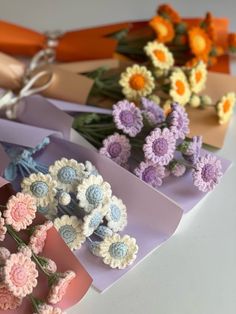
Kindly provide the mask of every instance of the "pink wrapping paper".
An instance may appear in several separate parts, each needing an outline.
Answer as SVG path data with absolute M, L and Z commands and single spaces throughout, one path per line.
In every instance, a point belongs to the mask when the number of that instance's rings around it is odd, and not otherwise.
M 58 271 L 63 272 L 67 270 L 72 270 L 76 272 L 77 276 L 71 283 L 68 289 L 66 294 L 61 302 L 56 305 L 63 309 L 67 309 L 80 301 L 83 297 L 91 285 L 92 279 L 84 268 L 71 252 L 54 228 L 48 231 L 48 235 L 43 252 L 43 256 L 53 259 L 56 263 L 58 267 Z M 4 205 L 11 194 L 14 193 L 7 181 L 0 177 L 0 203 Z M 39 284 L 33 292 L 34 295 L 40 298 L 46 298 L 48 291 L 48 287 L 46 277 L 40 274 L 39 279 Z M 22 314 L 33 313 L 32 308 L 30 302 L 26 296 L 21 306 L 17 310 L 0 311 L 0 313 L 13 314 Z M 6 246 L 11 252 L 15 252 L 16 248 L 14 241 L 8 234 L 6 238 L 1 244 L 1 246 Z M 37 223 L 41 223 L 46 220 L 41 216 L 37 216 Z

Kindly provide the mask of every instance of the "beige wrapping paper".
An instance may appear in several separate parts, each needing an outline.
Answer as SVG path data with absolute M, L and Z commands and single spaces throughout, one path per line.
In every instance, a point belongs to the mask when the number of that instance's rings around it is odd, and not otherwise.
M 53 98 L 75 103 L 86 104 L 87 100 L 89 94 L 94 81 L 82 75 L 77 74 L 59 67 L 56 65 L 47 65 L 49 66 L 44 66 L 37 69 L 37 72 L 44 70 L 51 70 L 53 74 L 51 83 L 48 88 L 41 93 L 46 97 Z M 0 87 L 6 89 L 10 89 L 14 91 L 19 90 L 22 86 L 22 81 L 25 70 L 25 64 L 13 58 L 2 53 L 0 53 Z M 41 82 L 39 80 L 39 85 Z

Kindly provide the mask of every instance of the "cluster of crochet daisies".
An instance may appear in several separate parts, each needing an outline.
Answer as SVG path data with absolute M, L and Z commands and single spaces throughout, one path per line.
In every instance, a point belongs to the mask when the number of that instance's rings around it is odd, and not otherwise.
M 167 114 L 155 101 L 145 98 L 141 98 L 142 110 L 127 100 L 120 101 L 113 106 L 113 119 L 117 132 L 104 139 L 103 145 L 100 149 L 100 154 L 104 155 L 124 167 L 130 169 L 141 179 L 155 188 L 161 185 L 164 178 L 171 174 L 177 177 L 183 176 L 187 170 L 192 172 L 193 184 L 201 191 L 206 192 L 214 188 L 222 175 L 221 168 L 221 162 L 215 157 L 209 154 L 201 155 L 202 139 L 198 135 L 190 139 L 185 138 L 189 132 L 189 120 L 184 108 L 176 103 L 172 103 Z
M 127 210 L 125 205 L 122 200 L 113 195 L 110 184 L 104 180 L 95 167 L 88 160 L 84 163 L 80 163 L 73 159 L 62 158 L 49 167 L 48 173 L 34 173 L 23 179 L 21 186 L 24 193 L 28 193 L 35 198 L 38 211 L 54 222 L 54 226 L 71 250 L 78 250 L 85 242 L 90 250 L 93 254 L 102 258 L 103 262 L 113 268 L 124 268 L 131 264 L 135 260 L 138 249 L 135 239 L 127 235 L 121 237 L 118 232 L 123 231 L 127 224 Z

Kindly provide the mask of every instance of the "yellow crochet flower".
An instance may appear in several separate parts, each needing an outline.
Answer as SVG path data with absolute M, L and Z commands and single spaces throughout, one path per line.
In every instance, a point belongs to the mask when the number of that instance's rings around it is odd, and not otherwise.
M 191 69 L 189 79 L 191 91 L 195 93 L 199 93 L 200 92 L 204 89 L 207 77 L 207 69 L 206 64 L 202 61 L 200 61 L 196 66 Z
M 170 77 L 170 85 L 171 85 L 169 93 L 172 98 L 172 100 L 184 106 L 185 105 L 189 102 L 191 94 L 189 85 L 187 81 L 187 79 L 183 71 L 179 69 L 179 70 L 174 71 Z
M 154 79 L 150 71 L 149 72 L 145 66 L 134 65 L 132 66 L 127 68 L 126 71 L 121 74 L 121 77 L 119 83 L 122 87 L 122 91 L 125 97 L 129 99 L 130 100 L 137 100 L 141 97 L 144 97 L 150 95 L 155 87 Z
M 168 70 L 174 63 L 173 55 L 165 45 L 156 41 L 152 41 L 154 42 L 149 42 L 144 48 L 145 51 L 148 57 L 150 57 L 151 60 L 154 66 L 161 69 Z
M 217 104 L 216 106 L 217 108 L 217 112 L 220 124 L 223 124 L 229 121 L 230 117 L 232 116 L 234 105 L 235 105 L 236 97 L 235 93 L 227 93 L 227 94 L 223 96 Z

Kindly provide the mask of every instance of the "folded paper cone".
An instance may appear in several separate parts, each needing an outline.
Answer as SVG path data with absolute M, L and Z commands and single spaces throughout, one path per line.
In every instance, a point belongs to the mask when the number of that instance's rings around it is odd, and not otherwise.
M 82 60 L 87 60 L 112 58 L 117 45 L 117 41 L 109 36 L 109 35 L 122 30 L 130 28 L 130 23 L 117 23 L 115 24 L 102 26 L 79 30 L 69 31 L 62 33 L 56 38 L 57 44 L 55 48 L 56 52 L 56 59 L 59 61 L 66 62 Z M 46 48 L 48 40 L 47 35 L 27 28 L 4 21 L 0 21 L 0 50 L 6 53 L 14 55 L 32 56 L 40 50 Z

